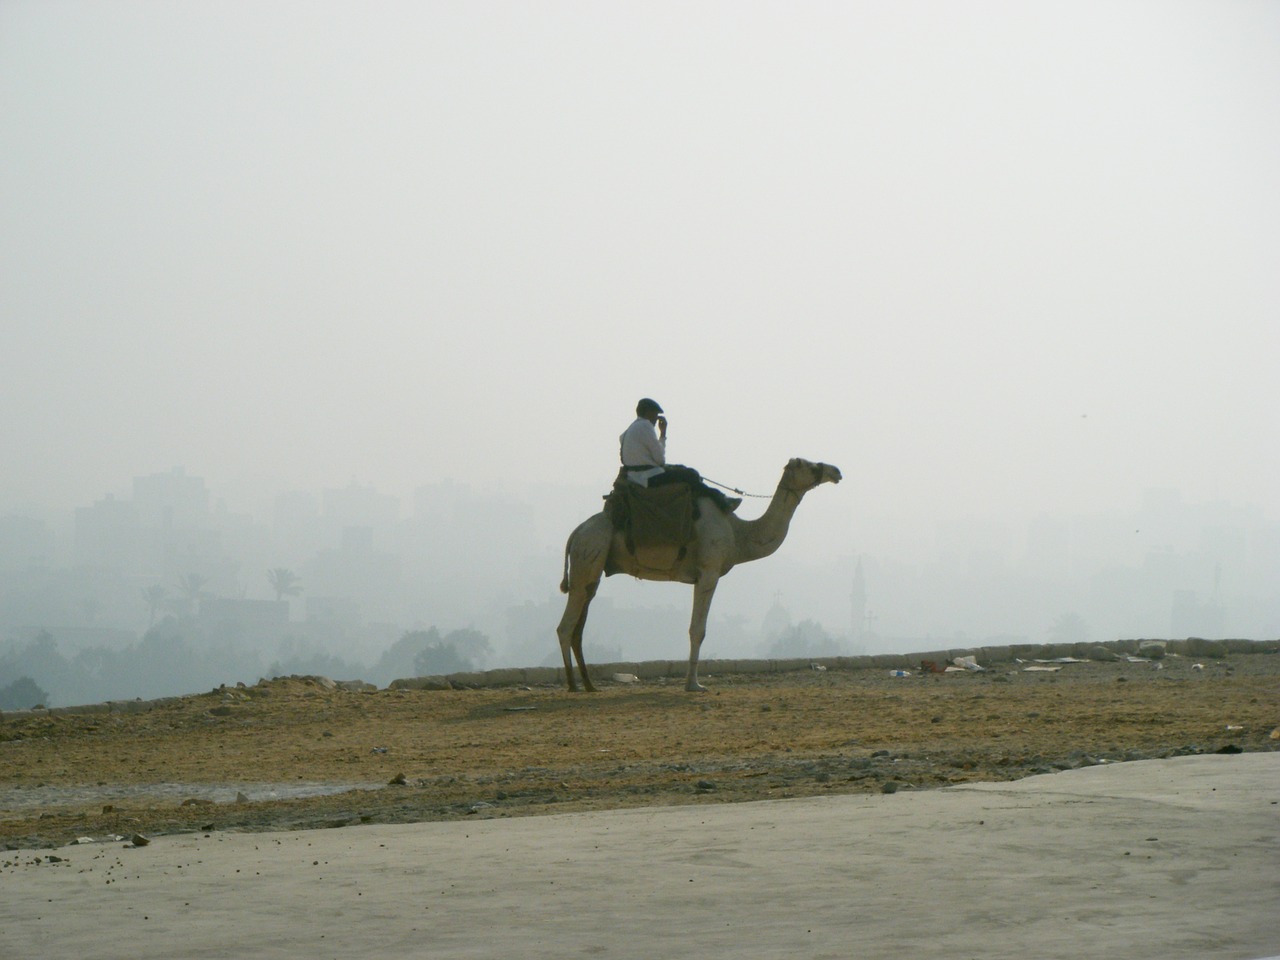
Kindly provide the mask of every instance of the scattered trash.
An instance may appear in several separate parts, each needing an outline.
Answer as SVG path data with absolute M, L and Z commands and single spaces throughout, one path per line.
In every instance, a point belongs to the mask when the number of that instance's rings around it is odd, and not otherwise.
M 966 670 L 978 672 L 985 671 L 985 668 L 978 664 L 975 656 L 955 657 L 952 662 L 956 666 Z
M 1273 740 L 1280 740 L 1280 726 L 1271 731 L 1269 737 Z
M 921 660 L 921 670 L 926 673 L 941 673 L 945 672 L 943 668 L 938 665 L 937 662 L 930 660 Z
M 824 665 L 816 663 L 810 663 L 810 668 L 815 671 L 822 672 L 826 671 L 827 667 Z
M 906 670 L 898 669 L 889 671 L 889 676 L 899 678 L 903 678 L 911 676 L 911 673 Z
M 1056 672 L 1062 670 L 1061 666 L 1052 666 L 1033 664 L 1023 668 L 1023 672 Z
M 77 838 L 74 842 L 76 844 L 89 844 L 95 842 L 93 838 L 86 836 Z
M 1240 731 L 1244 729 L 1243 725 L 1228 724 L 1225 728 L 1229 731 Z
M 613 681 L 621 683 L 635 683 L 639 681 L 638 675 L 627 673 L 616 673 L 612 675 Z
M 503 709 L 507 712 L 523 712 L 532 711 L 537 708 L 533 706 L 509 706 Z
M 385 754 L 388 752 L 388 748 L 384 747 L 375 747 L 371 749 L 371 753 L 378 754 Z
M 1145 658 L 1131 655 L 1125 658 L 1127 662 L 1134 663 L 1147 663 L 1152 661 L 1148 658 Z
M 150 839 L 141 834 L 135 832 L 130 839 L 133 847 L 143 847 L 149 845 Z

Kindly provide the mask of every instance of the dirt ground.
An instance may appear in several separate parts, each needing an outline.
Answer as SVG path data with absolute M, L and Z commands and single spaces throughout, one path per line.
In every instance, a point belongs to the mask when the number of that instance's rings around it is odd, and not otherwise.
M 143 713 L 13 714 L 0 717 L 0 849 L 60 846 L 71 841 L 204 830 L 295 829 L 693 803 L 716 803 L 817 795 L 933 788 L 968 781 L 1002 781 L 1084 765 L 1195 753 L 1280 750 L 1280 654 L 1250 653 L 1203 661 L 1171 656 L 1159 662 L 1069 663 L 1054 671 L 1027 671 L 1028 663 L 987 664 L 987 671 L 891 677 L 885 669 L 709 676 L 707 694 L 685 694 L 681 682 L 605 683 L 597 694 L 570 694 L 554 687 L 349 692 L 313 678 L 288 678 L 190 696 Z

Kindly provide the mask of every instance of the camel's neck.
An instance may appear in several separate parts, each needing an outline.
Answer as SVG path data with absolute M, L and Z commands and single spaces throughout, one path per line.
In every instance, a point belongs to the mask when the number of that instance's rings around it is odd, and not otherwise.
M 738 533 L 739 561 L 745 562 L 769 556 L 776 551 L 786 537 L 791 519 L 804 494 L 785 487 L 785 476 L 777 488 L 765 513 L 757 519 L 743 522 Z

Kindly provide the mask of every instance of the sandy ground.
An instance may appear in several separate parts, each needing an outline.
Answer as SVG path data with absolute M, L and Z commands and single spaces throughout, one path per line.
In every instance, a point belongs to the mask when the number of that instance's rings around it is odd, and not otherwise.
M 369 826 L 297 832 L 212 832 L 169 836 L 139 844 L 90 844 L 0 857 L 0 956 L 94 957 L 103 960 L 193 958 L 370 958 L 391 956 L 565 958 L 900 958 L 1244 960 L 1280 955 L 1280 753 L 1268 752 L 1099 765 L 1000 784 L 969 784 L 937 790 L 578 813 L 541 817 Z
M 1113 762 L 1280 748 L 1280 654 L 1252 653 L 1201 662 L 1174 656 L 1157 663 L 1071 663 L 1054 672 L 1030 672 L 1020 663 L 989 664 L 986 671 L 894 678 L 881 669 L 706 677 L 711 692 L 687 695 L 679 683 L 605 684 L 601 693 L 570 695 L 557 688 L 347 692 L 310 679 L 284 679 L 188 697 L 145 713 L 0 716 L 0 849 L 56 848 L 79 838 L 323 827 L 516 817 L 535 814 L 858 794 L 910 793 L 966 783 L 998 782 Z

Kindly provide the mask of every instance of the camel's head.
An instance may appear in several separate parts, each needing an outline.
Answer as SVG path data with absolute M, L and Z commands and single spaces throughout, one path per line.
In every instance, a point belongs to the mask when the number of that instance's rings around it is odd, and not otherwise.
M 801 494 L 825 482 L 838 483 L 842 480 L 841 471 L 835 466 L 819 462 L 815 463 L 801 458 L 793 458 L 787 465 L 784 471 L 784 484 L 790 489 Z

